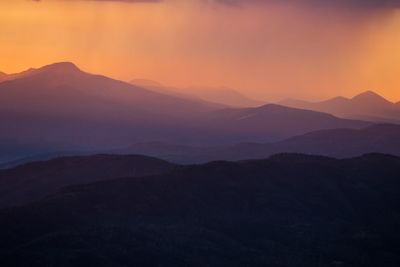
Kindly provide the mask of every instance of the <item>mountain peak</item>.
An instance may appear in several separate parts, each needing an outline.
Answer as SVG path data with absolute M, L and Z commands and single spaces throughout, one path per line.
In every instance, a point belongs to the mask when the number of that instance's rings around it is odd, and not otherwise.
M 298 108 L 285 106 L 280 104 L 268 103 L 261 106 L 253 108 L 256 109 L 261 110 L 276 111 L 293 111 L 304 110 L 300 108 Z
M 383 98 L 383 97 L 376 93 L 372 91 L 366 91 L 357 95 L 352 98 L 354 100 L 382 100 L 387 101 L 387 100 Z
M 0 82 L 7 80 L 8 75 L 6 73 L 0 72 Z
M 39 69 L 37 70 L 50 70 L 67 71 L 80 71 L 80 70 L 76 65 L 71 62 L 58 62 L 56 63 L 55 63 L 42 67 Z

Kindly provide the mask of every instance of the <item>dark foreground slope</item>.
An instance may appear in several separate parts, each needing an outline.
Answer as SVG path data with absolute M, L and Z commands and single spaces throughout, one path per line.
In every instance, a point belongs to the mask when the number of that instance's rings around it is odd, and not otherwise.
M 150 175 L 164 173 L 174 168 L 174 165 L 159 159 L 143 156 L 129 155 L 125 156 L 111 155 L 96 155 L 92 156 L 61 157 L 51 160 L 26 164 L 10 169 L 4 170 L 0 170 L 0 207 L 6 207 L 23 204 L 46 196 L 54 193 L 61 188 L 69 185 L 89 183 L 118 177 Z
M 376 154 L 352 159 L 338 160 L 328 158 L 286 154 L 263 160 L 234 163 L 216 162 L 203 165 L 180 168 L 166 175 L 120 179 L 69 188 L 40 202 L 24 207 L 0 211 L 0 265 L 6 266 L 308 266 L 399 266 L 400 262 L 400 158 Z

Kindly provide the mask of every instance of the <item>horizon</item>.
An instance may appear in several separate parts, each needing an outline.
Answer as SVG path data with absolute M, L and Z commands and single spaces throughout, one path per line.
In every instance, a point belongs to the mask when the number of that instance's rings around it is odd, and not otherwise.
M 135 79 L 131 81 L 119 80 L 121 79 L 111 77 L 104 73 L 92 73 L 83 69 L 77 64 L 71 61 L 63 61 L 59 62 L 55 62 L 47 64 L 37 67 L 30 67 L 17 72 L 12 73 L 8 73 L 0 70 L 0 72 L 6 75 L 10 75 L 19 74 L 28 71 L 41 69 L 45 67 L 57 65 L 62 64 L 71 64 L 78 69 L 83 72 L 94 75 L 98 75 L 117 80 L 130 84 L 135 80 L 142 80 L 148 82 L 153 82 L 160 85 L 159 86 L 167 88 L 182 89 L 186 90 L 192 88 L 204 88 L 208 90 L 221 89 L 226 89 L 238 92 L 244 96 L 254 100 L 251 96 L 249 96 L 244 92 L 237 90 L 237 88 L 233 88 L 222 85 L 223 86 L 208 86 L 194 85 L 190 87 L 180 88 L 175 87 L 163 84 L 155 80 L 141 79 Z M 390 102 L 395 103 L 400 103 L 400 99 L 390 99 L 385 96 L 378 91 L 374 90 L 364 90 L 352 95 L 332 95 L 331 97 L 319 99 L 315 99 L 297 98 L 287 97 L 275 100 L 275 102 L 270 100 L 258 100 L 267 104 L 272 104 L 277 103 L 278 105 L 280 101 L 291 100 L 296 100 L 313 102 L 317 102 L 329 100 L 337 98 L 343 97 L 350 100 L 360 95 L 363 95 L 371 93 L 379 96 Z M 140 84 L 136 86 L 147 88 L 146 86 L 142 86 Z
M 199 0 L 183 1 L 176 0 L 154 1 L 72 1 L 50 0 L 34 1 L 17 0 L 0 2 L 0 11 L 2 26 L 0 41 L 1 72 L 14 73 L 33 67 L 37 68 L 54 62 L 71 61 L 90 73 L 97 73 L 124 81 L 139 79 L 152 80 L 171 87 L 227 87 L 232 88 L 255 100 L 272 101 L 288 98 L 304 99 L 316 101 L 338 96 L 350 97 L 364 91 L 371 90 L 392 101 L 400 101 L 400 82 L 397 78 L 397 71 L 400 67 L 400 53 L 396 47 L 400 46 L 400 37 L 395 34 L 400 24 L 400 10 L 395 1 L 383 3 L 379 1 L 357 1 L 343 2 L 327 1 L 322 6 L 308 0 L 285 3 L 257 1 L 203 1 Z

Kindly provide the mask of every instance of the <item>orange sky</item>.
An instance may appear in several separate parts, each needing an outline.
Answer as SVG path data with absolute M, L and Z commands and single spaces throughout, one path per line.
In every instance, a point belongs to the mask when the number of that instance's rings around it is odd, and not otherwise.
M 125 80 L 139 78 L 152 79 L 171 86 L 230 86 L 258 99 L 273 100 L 289 97 L 319 99 L 338 95 L 351 96 L 364 90 L 375 90 L 391 100 L 400 101 L 400 11 L 396 9 L 360 9 L 345 7 L 316 7 L 301 5 L 294 6 L 273 4 L 263 5 L 229 6 L 203 0 L 166 0 L 161 3 L 133 3 L 68 0 L 44 0 L 40 1 L 18 0 L 2 0 L 0 4 L 0 72 L 17 72 L 30 67 L 37 67 L 58 61 L 73 61 L 83 69 Z

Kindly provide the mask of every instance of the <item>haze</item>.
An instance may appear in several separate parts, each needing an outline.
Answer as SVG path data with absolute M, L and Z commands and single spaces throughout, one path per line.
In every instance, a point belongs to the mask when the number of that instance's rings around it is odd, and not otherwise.
M 365 90 L 374 90 L 394 101 L 400 98 L 398 71 L 400 67 L 400 14 L 395 1 L 389 6 L 355 4 L 362 1 L 347 1 L 354 4 L 315 5 L 310 1 L 298 1 L 295 6 L 291 0 L 287 5 L 272 0 L 267 4 L 263 1 L 229 1 L 172 0 L 160 1 L 45 1 L 14 0 L 0 2 L 0 70 L 9 73 L 18 72 L 30 67 L 39 67 L 53 62 L 73 61 L 87 71 L 104 74 L 127 81 L 137 78 L 148 79 L 172 86 L 230 86 L 258 100 L 272 101 L 288 97 L 294 98 L 321 99 L 338 95 L 350 96 Z

